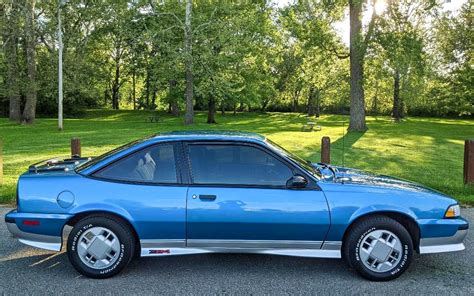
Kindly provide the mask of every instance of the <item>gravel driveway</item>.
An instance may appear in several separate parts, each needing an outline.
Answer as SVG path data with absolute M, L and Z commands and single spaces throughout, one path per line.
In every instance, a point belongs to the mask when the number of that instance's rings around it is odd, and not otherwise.
M 9 209 L 0 207 L 0 295 L 39 294 L 95 294 L 108 295 L 115 294 L 163 294 L 167 295 L 184 294 L 334 294 L 389 294 L 422 295 L 455 294 L 474 295 L 474 238 L 471 230 L 466 240 L 467 249 L 463 252 L 421 256 L 417 255 L 408 271 L 397 280 L 383 283 L 370 282 L 361 278 L 340 260 L 303 258 L 265 255 L 211 254 L 139 259 L 135 260 L 120 274 L 110 279 L 96 280 L 86 278 L 77 273 L 69 263 L 66 254 L 39 250 L 22 245 L 8 233 L 4 222 L 4 215 Z M 463 216 L 474 222 L 474 209 L 463 209 Z

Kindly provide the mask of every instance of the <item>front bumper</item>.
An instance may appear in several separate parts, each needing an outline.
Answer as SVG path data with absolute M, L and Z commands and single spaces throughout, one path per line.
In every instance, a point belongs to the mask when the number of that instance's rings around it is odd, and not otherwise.
M 420 239 L 419 253 L 422 254 L 438 253 L 447 252 L 461 251 L 465 249 L 465 246 L 463 242 L 468 232 L 468 227 L 460 227 L 453 236 L 443 237 L 438 237 L 424 238 Z
M 17 237 L 21 243 L 31 246 L 43 249 L 55 251 L 60 251 L 62 246 L 62 229 L 70 215 L 44 214 L 33 213 L 29 214 L 25 213 L 19 213 L 15 210 L 8 212 L 5 217 L 5 221 L 7 228 L 13 236 Z M 38 220 L 40 224 L 37 226 L 25 226 L 22 222 L 29 219 Z

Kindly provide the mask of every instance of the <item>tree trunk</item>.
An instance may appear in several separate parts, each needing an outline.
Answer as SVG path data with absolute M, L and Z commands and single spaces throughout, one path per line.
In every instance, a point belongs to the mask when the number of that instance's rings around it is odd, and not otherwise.
M 146 105 L 144 109 L 148 109 L 150 105 L 150 100 L 149 102 L 150 94 L 150 70 L 148 65 L 147 67 L 145 83 L 145 99 Z
M 119 79 L 120 73 L 120 69 L 118 63 L 116 63 L 115 71 L 115 75 L 112 87 L 112 108 L 116 110 L 120 109 L 119 108 L 119 84 L 120 80 Z
M 192 0 L 186 0 L 185 23 L 184 37 L 185 37 L 184 43 L 185 63 L 186 91 L 185 92 L 186 100 L 185 125 L 193 124 L 194 118 L 193 83 L 193 68 L 192 45 L 192 29 L 191 25 L 192 11 Z
M 349 130 L 354 131 L 366 131 L 367 129 L 365 118 L 365 102 L 363 84 L 363 66 L 365 51 L 365 46 L 362 34 L 362 12 L 363 0 L 349 0 L 350 18 L 350 95 L 351 99 L 350 110 L 350 119 Z
M 214 124 L 217 122 L 215 121 L 216 105 L 215 98 L 212 96 L 210 96 L 208 103 L 208 114 L 207 123 L 210 124 Z
M 225 105 L 223 101 L 220 106 L 221 111 L 221 115 L 225 115 Z
M 26 86 L 26 99 L 25 106 L 23 111 L 22 122 L 26 124 L 31 124 L 35 121 L 36 105 L 37 101 L 36 80 L 36 49 L 35 26 L 35 0 L 27 0 L 25 4 L 25 36 L 26 52 L 27 70 L 27 74 L 28 82 Z
M 107 105 L 109 96 L 108 86 L 104 91 L 104 105 Z
M 180 115 L 180 111 L 178 103 L 176 100 L 173 100 L 171 103 L 171 114 L 176 117 L 178 117 Z
M 138 109 L 136 107 L 136 71 L 135 66 L 132 71 L 132 94 L 133 106 L 133 110 L 134 110 Z
M 301 90 L 295 90 L 294 93 L 293 97 L 292 112 L 297 112 L 298 110 L 298 102 L 300 91 Z
M 376 93 L 375 96 L 373 98 L 371 109 L 372 116 L 373 115 L 378 115 L 378 96 Z
M 170 110 L 172 115 L 178 117 L 180 113 L 179 107 L 178 100 L 174 95 L 176 92 L 177 81 L 173 79 L 171 80 L 169 80 L 169 91 L 170 97 L 169 99 L 171 100 L 170 105 Z
M 153 90 L 152 97 L 151 108 L 152 110 L 156 110 L 157 106 L 156 102 L 157 100 L 158 85 L 157 81 L 155 81 L 152 90 Z
M 312 86 L 311 85 L 308 97 L 308 116 L 310 117 L 315 115 L 314 103 L 315 93 L 315 88 Z
M 375 85 L 375 93 L 372 101 L 371 110 L 371 114 L 374 115 L 378 115 L 378 102 L 379 86 L 377 82 Z
M 405 110 L 405 104 L 403 98 L 400 97 L 400 106 L 399 110 L 400 118 L 405 118 L 406 115 Z
M 18 52 L 17 44 L 18 44 L 19 17 L 18 6 L 14 1 L 9 2 L 11 3 L 6 4 L 4 9 L 5 20 L 8 25 L 4 26 L 4 48 L 5 60 L 7 65 L 6 86 L 6 94 L 9 100 L 9 119 L 18 123 L 21 119 L 21 109 L 20 88 L 19 75 Z
M 120 84 L 120 47 L 117 45 L 115 50 L 116 52 L 114 59 L 115 63 L 115 73 L 114 80 L 112 86 L 112 108 L 116 110 L 120 109 L 119 108 Z
M 233 105 L 233 115 L 236 115 L 237 111 L 237 105 L 235 102 Z
M 316 117 L 320 117 L 320 110 L 321 100 L 321 96 L 319 90 L 317 90 L 316 93 L 315 97 L 316 99 L 316 106 L 315 115 Z
M 395 121 L 399 121 L 401 117 L 400 102 L 400 75 L 398 71 L 397 69 L 394 75 L 394 83 L 393 96 L 393 100 L 392 117 L 393 117 Z
M 261 108 L 261 112 L 264 113 L 266 109 L 267 105 L 268 107 L 269 101 L 270 100 L 264 99 L 262 102 Z M 250 111 L 250 106 L 249 108 L 249 113 Z

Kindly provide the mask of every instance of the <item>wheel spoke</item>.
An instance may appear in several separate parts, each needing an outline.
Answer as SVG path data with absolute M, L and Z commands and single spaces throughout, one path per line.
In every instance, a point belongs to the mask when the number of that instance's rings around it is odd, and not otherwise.
M 95 269 L 102 269 L 111 266 L 117 259 L 120 252 L 120 242 L 116 235 L 109 229 L 102 227 L 93 227 L 84 232 L 79 239 L 77 246 L 77 252 L 82 262 L 88 266 Z
M 401 260 L 402 248 L 400 241 L 395 234 L 387 230 L 374 230 L 365 236 L 362 240 L 359 250 L 359 256 L 364 265 L 371 270 L 377 272 L 385 272 L 394 268 Z

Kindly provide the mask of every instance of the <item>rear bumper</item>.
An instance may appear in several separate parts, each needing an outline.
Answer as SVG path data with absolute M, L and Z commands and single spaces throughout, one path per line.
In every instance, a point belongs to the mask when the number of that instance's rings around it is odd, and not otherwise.
M 70 216 L 68 215 L 25 213 L 18 213 L 15 209 L 6 214 L 5 221 L 7 228 L 13 236 L 17 237 L 21 243 L 38 248 L 56 251 L 60 251 L 62 244 L 62 231 L 63 227 Z M 39 225 L 31 226 L 24 225 L 24 220 L 32 220 L 39 221 Z
M 464 229 L 459 229 L 453 236 L 445 237 L 440 237 L 424 238 L 420 239 L 419 253 L 422 254 L 438 253 L 447 252 L 461 251 L 465 249 L 465 246 L 463 242 L 468 232 L 468 228 Z
M 61 237 L 43 235 L 25 232 L 20 230 L 16 224 L 17 223 L 6 223 L 8 229 L 14 236 L 18 238 L 21 243 L 31 246 L 39 248 L 44 249 L 55 251 L 61 251 L 62 239 Z

